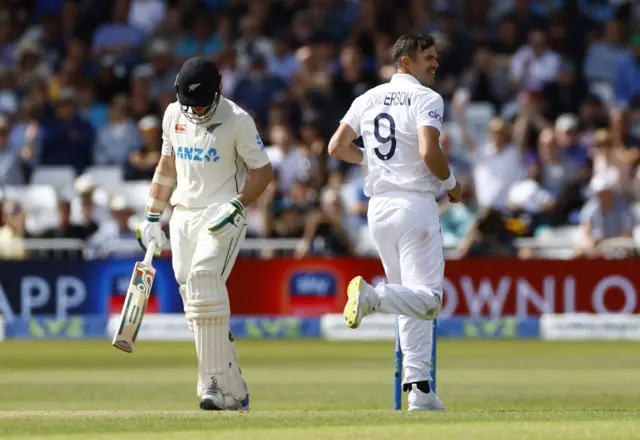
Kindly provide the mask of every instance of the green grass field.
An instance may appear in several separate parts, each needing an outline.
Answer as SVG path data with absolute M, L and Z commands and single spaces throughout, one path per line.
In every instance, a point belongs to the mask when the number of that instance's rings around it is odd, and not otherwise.
M 416 413 L 392 411 L 393 343 L 334 343 L 319 341 L 238 341 L 237 345 L 245 376 L 252 388 L 251 413 L 204 413 L 197 408 L 195 353 L 191 344 L 139 342 L 133 355 L 117 351 L 106 342 L 6 342 L 0 344 L 0 438 L 51 439 L 239 439 L 243 440 L 334 439 L 424 439 L 469 440 L 640 439 L 640 350 L 637 344 L 616 342 L 558 343 L 535 341 L 439 341 L 438 393 L 448 407 L 446 413 Z

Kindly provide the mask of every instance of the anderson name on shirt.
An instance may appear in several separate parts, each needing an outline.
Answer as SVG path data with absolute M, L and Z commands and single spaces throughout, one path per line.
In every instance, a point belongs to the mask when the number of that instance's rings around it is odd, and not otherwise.
M 397 105 L 404 106 L 411 106 L 413 96 L 414 92 L 387 92 L 385 93 L 379 93 L 373 94 L 369 98 L 367 102 L 367 106 L 376 106 L 380 105 L 389 106 L 393 106 Z

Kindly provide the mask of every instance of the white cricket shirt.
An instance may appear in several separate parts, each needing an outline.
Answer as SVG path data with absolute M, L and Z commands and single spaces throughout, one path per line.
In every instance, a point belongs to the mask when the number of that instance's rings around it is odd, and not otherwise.
M 163 120 L 163 137 L 162 154 L 176 156 L 177 185 L 171 198 L 171 204 L 183 206 L 187 208 L 204 208 L 214 203 L 223 203 L 238 195 L 246 183 L 249 169 L 259 168 L 268 164 L 269 160 L 252 117 L 235 103 L 222 97 L 214 116 L 208 123 L 199 125 L 191 122 L 183 115 L 178 102 L 174 102 L 167 107 Z
M 368 174 L 365 181 L 364 193 L 368 196 L 390 191 L 405 191 L 436 194 L 440 191 L 441 185 L 439 179 L 432 175 L 419 153 L 418 140 L 418 128 L 425 126 L 432 126 L 441 131 L 443 112 L 443 100 L 439 94 L 423 85 L 411 75 L 398 73 L 393 75 L 391 82 L 377 86 L 355 99 L 347 113 L 341 121 L 349 125 L 363 140 L 368 156 Z

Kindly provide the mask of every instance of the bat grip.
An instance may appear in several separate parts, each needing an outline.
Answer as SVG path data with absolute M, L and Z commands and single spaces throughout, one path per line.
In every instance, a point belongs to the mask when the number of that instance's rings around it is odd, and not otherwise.
M 149 242 L 145 256 L 143 261 L 146 265 L 151 263 L 156 250 L 156 244 L 155 240 L 151 239 Z

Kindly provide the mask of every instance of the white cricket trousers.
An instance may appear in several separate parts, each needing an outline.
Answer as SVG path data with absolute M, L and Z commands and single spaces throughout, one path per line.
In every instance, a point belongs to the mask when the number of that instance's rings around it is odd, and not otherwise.
M 369 203 L 368 214 L 369 228 L 385 270 L 387 283 L 380 283 L 375 288 L 382 302 L 377 312 L 399 314 L 400 341 L 404 356 L 404 383 L 410 383 L 432 379 L 429 370 L 431 355 L 433 321 L 441 311 L 444 276 L 444 255 L 439 216 L 439 208 L 434 196 L 426 193 L 388 192 L 372 197 Z
M 206 208 L 190 209 L 176 206 L 169 223 L 172 254 L 172 264 L 177 282 L 181 285 L 185 284 L 190 273 L 199 270 L 211 270 L 221 277 L 222 281 L 225 283 L 232 269 L 246 234 L 247 228 L 245 224 L 237 234 L 226 238 L 221 244 L 212 236 L 206 228 L 214 216 L 219 204 L 214 204 Z

